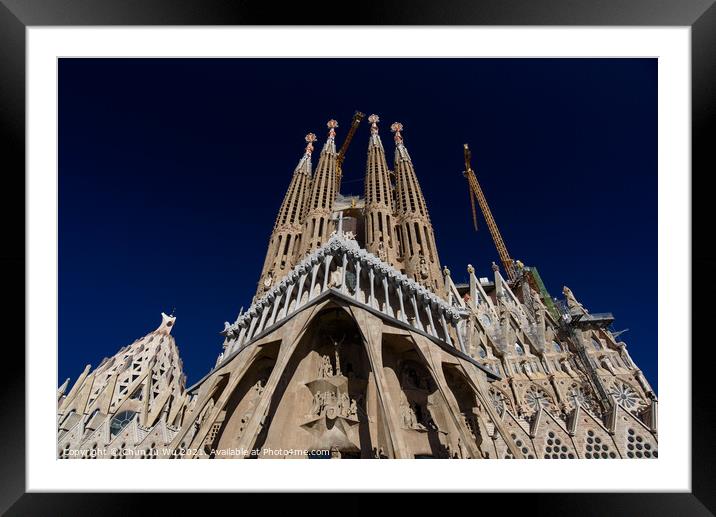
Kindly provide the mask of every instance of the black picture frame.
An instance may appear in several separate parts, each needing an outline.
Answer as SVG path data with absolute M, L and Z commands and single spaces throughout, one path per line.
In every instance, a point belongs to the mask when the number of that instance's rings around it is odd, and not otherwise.
M 712 195 L 701 179 L 716 170 L 712 139 L 716 117 L 716 7 L 713 0 L 550 0 L 537 3 L 533 0 L 454 1 L 449 4 L 435 1 L 413 0 L 407 4 L 395 1 L 362 2 L 351 10 L 337 3 L 295 3 L 277 8 L 272 2 L 217 0 L 146 0 L 140 3 L 115 0 L 0 0 L 0 156 L 3 160 L 1 213 L 3 226 L 0 260 L 5 295 L 3 364 L 0 442 L 4 447 L 0 468 L 0 509 L 9 515 L 102 514 L 127 514 L 131 510 L 148 509 L 149 496 L 137 494 L 89 494 L 25 493 L 25 355 L 24 351 L 25 307 L 25 29 L 30 26 L 147 25 L 465 25 L 687 26 L 691 28 L 692 118 L 692 271 L 673 271 L 693 286 L 693 300 L 682 300 L 691 304 L 693 325 L 706 320 L 713 302 L 704 298 L 714 291 L 714 253 L 694 236 L 711 235 L 709 214 L 700 198 Z M 692 489 L 691 493 L 529 494 L 481 494 L 477 504 L 487 506 L 486 496 L 507 510 L 525 506 L 536 514 L 565 513 L 651 515 L 711 515 L 716 511 L 714 425 L 713 389 L 709 384 L 714 355 L 711 341 L 692 339 Z M 362 496 L 348 495 L 343 505 L 368 511 Z M 177 508 L 183 507 L 186 496 L 168 494 Z M 660 346 L 676 346 L 688 354 L 688 343 L 660 343 Z M 423 497 L 414 497 L 411 504 L 423 505 Z M 241 504 L 245 512 L 254 505 L 250 502 Z M 302 505 L 294 500 L 290 504 L 295 509 Z

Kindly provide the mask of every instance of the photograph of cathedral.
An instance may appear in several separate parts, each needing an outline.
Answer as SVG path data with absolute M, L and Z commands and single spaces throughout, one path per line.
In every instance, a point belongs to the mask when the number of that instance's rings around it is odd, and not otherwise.
M 452 135 L 453 149 L 428 149 L 425 153 L 453 153 L 463 165 L 462 190 L 452 206 L 433 206 L 424 184 L 421 162 L 411 157 L 411 127 L 380 113 L 356 111 L 352 119 L 336 120 L 327 112 L 325 127 L 289 148 L 276 147 L 274 153 L 293 156 L 294 172 L 271 169 L 271 189 L 282 193 L 272 229 L 268 220 L 251 220 L 259 235 L 269 235 L 267 242 L 249 239 L 243 244 L 265 250 L 263 266 L 238 266 L 236 274 L 251 276 L 256 291 L 234 293 L 244 304 L 235 320 L 224 322 L 220 340 L 208 335 L 205 343 L 181 343 L 181 354 L 172 332 L 185 316 L 182 310 L 162 312 L 158 327 L 130 343 L 116 343 L 115 352 L 96 365 L 88 364 L 77 378 L 64 380 L 57 391 L 57 457 L 63 459 L 271 459 L 275 458 L 356 459 L 430 458 L 471 459 L 646 459 L 658 457 L 657 395 L 614 326 L 610 307 L 594 307 L 588 296 L 565 285 L 547 285 L 535 265 L 511 256 L 491 198 L 470 152 L 477 143 Z M 489 236 L 498 260 L 446 265 L 442 228 L 435 223 L 435 212 L 454 211 Z M 212 356 L 212 364 L 196 382 L 188 383 L 181 355 L 190 346 Z M 346 187 L 346 177 L 359 177 L 362 193 Z M 348 154 L 366 164 L 362 170 L 348 169 Z M 251 217 L 240 205 L 233 208 L 238 217 Z M 126 260 L 144 260 L 139 252 Z M 528 212 L 530 207 L 516 206 L 511 209 Z M 469 234 L 461 245 L 471 247 Z

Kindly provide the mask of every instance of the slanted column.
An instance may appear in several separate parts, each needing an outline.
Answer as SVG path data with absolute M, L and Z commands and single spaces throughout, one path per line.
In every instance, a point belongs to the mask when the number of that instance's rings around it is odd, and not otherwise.
M 415 326 L 420 330 L 424 330 L 419 314 L 419 311 L 416 296 L 414 292 L 411 295 L 411 300 L 414 311 L 415 319 Z
M 242 345 L 247 332 L 247 328 L 246 326 L 242 326 L 236 343 L 235 348 L 237 348 Z
M 371 267 L 369 271 L 370 287 L 370 297 L 369 295 L 368 305 L 372 307 L 375 307 L 374 300 L 375 302 L 374 291 L 374 276 L 375 278 L 374 268 Z
M 432 335 L 437 337 L 437 332 L 434 323 L 432 313 L 431 305 L 429 299 L 425 305 L 426 311 L 428 317 L 429 325 L 429 333 Z
M 332 260 L 333 256 L 331 254 L 327 254 L 324 260 L 324 275 L 322 287 L 322 291 L 325 291 L 328 287 L 328 281 L 330 270 L 330 264 Z
M 269 306 L 267 305 L 263 307 L 261 315 L 260 322 L 257 328 L 256 334 L 258 334 L 263 331 L 266 319 L 267 319 L 269 311 Z
M 258 322 L 258 317 L 254 315 L 251 319 L 249 330 L 247 333 L 247 341 L 249 341 L 252 339 L 253 333 Z
M 386 275 L 383 275 L 382 281 L 384 293 L 385 301 L 385 305 L 383 311 L 386 315 L 393 316 L 392 308 L 390 304 L 389 298 L 388 279 L 387 273 Z
M 342 262 L 341 285 L 341 292 L 346 293 L 348 292 L 346 284 L 346 278 L 348 259 L 348 254 L 344 252 L 342 256 Z M 342 211 L 341 214 L 341 218 L 340 222 L 342 225 Z
M 269 326 L 274 324 L 276 320 L 276 316 L 279 308 L 281 299 L 282 299 L 283 293 L 278 293 L 274 300 L 274 301 L 271 315 L 267 324 Z
M 457 337 L 460 348 L 463 353 L 468 354 L 466 342 L 465 344 L 460 328 L 461 323 L 463 327 L 466 325 L 466 321 L 464 319 L 460 319 L 455 325 Z
M 297 308 L 300 306 L 303 292 L 303 289 L 306 277 L 307 277 L 307 273 L 305 273 L 300 276 L 298 286 L 297 299 L 295 308 L 296 307 Z
M 314 295 L 313 293 L 314 291 L 315 284 L 316 278 L 318 271 L 318 263 L 314 263 L 313 265 L 312 263 L 312 275 L 310 288 L 309 295 L 309 300 L 313 299 Z
M 403 295 L 402 288 L 402 284 L 399 282 L 396 283 L 396 288 L 399 301 L 400 314 L 398 319 L 403 322 L 407 322 L 407 319 L 405 313 Z
M 355 265 L 356 283 L 354 296 L 355 300 L 360 301 L 359 295 L 360 293 L 360 289 L 361 267 L 361 262 L 359 257 L 356 261 Z
M 452 340 L 450 336 L 447 323 L 445 318 L 444 311 L 440 311 L 440 320 L 445 336 L 445 340 L 448 344 L 452 346 L 453 344 Z
M 288 314 L 288 313 L 290 306 L 290 302 L 291 296 L 294 286 L 294 284 L 290 284 L 288 288 L 284 305 L 283 314 L 285 318 Z

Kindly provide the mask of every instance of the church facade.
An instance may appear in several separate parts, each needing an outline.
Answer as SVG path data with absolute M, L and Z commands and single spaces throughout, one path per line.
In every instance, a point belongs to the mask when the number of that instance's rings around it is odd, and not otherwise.
M 336 146 L 337 121 L 329 120 L 327 137 L 313 168 L 315 134 L 306 135 L 307 146 L 294 171 L 276 219 L 251 307 L 223 329 L 224 341 L 214 368 L 195 384 L 187 388 L 177 347 L 171 333 L 176 318 L 162 314 L 161 326 L 103 361 L 94 371 L 89 364 L 68 392 L 69 378 L 57 391 L 58 458 L 259 458 L 431 458 L 480 459 L 533 458 L 567 459 L 658 458 L 657 397 L 623 343 L 609 328 L 613 319 L 609 313 L 590 313 L 565 286 L 562 301 L 551 297 L 535 269 L 518 263 L 516 279 L 506 280 L 494 263 L 490 277 L 478 277 L 472 265 L 467 265 L 468 283 L 454 283 L 449 269 L 441 267 L 435 234 L 415 168 L 404 141 L 400 122 L 391 125 L 394 136 L 392 170 L 380 136 L 379 117 L 371 114 L 363 198 L 340 195 L 341 161 Z

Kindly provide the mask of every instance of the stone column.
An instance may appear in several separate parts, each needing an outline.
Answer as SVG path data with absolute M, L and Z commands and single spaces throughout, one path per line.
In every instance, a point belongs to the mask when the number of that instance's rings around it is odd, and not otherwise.
M 272 397 L 290 359 L 304 335 L 308 326 L 305 324 L 325 306 L 325 301 L 302 312 L 282 328 L 283 336 L 292 338 L 290 342 L 282 342 L 276 362 L 266 383 L 265 389 L 257 401 L 254 411 L 247 424 L 236 448 L 250 450 L 254 443 L 257 436 L 264 424 L 264 420 L 269 409 Z
M 325 291 L 328 287 L 328 280 L 330 272 L 330 264 L 332 260 L 333 256 L 331 254 L 327 254 L 324 260 L 324 276 L 322 286 L 322 291 Z
M 425 307 L 428 318 L 429 324 L 428 333 L 436 337 L 437 337 L 437 332 L 434 324 L 431 305 L 429 300 L 426 301 Z
M 259 320 L 258 315 L 254 315 L 251 319 L 249 330 L 247 334 L 247 341 L 250 341 L 253 337 L 255 335 L 254 331 Z
M 371 369 L 374 375 L 377 395 L 379 406 L 383 413 L 385 424 L 387 428 L 384 433 L 389 442 L 394 458 L 412 458 L 404 440 L 397 410 L 399 403 L 390 392 L 383 368 L 382 357 L 382 336 L 383 324 L 381 319 L 360 308 L 352 308 L 351 311 L 354 315 L 357 323 L 363 333 L 364 343 Z
M 479 372 L 478 368 L 465 360 L 459 358 L 459 362 L 471 386 L 478 401 L 486 411 L 494 424 L 496 430 L 501 436 L 507 447 L 515 458 L 524 458 L 524 455 L 511 438 L 510 434 L 504 426 L 500 417 L 488 396 L 489 387 L 484 373 Z
M 344 252 L 342 256 L 342 262 L 341 285 L 341 292 L 346 293 L 348 292 L 346 284 L 346 278 L 348 259 L 348 254 Z
M 267 319 L 269 312 L 269 306 L 267 305 L 263 307 L 259 324 L 256 331 L 256 335 L 260 334 L 263 331 L 266 319 Z
M 312 273 L 311 282 L 308 301 L 309 300 L 313 299 L 314 295 L 314 290 L 316 278 L 318 271 L 318 263 L 314 263 L 312 266 Z
M 453 344 L 452 340 L 450 336 L 447 323 L 445 319 L 444 311 L 440 311 L 440 319 L 441 325 L 445 334 L 445 340 L 448 344 L 452 346 Z
M 356 284 L 354 296 L 355 300 L 360 301 L 359 294 L 360 296 L 360 289 L 361 267 L 361 262 L 359 257 L 355 263 Z
M 403 322 L 407 322 L 404 306 L 403 294 L 402 289 L 402 284 L 398 281 L 396 284 L 396 288 L 399 301 L 400 315 L 398 319 Z
M 308 273 L 304 273 L 299 276 L 298 284 L 298 288 L 295 308 L 298 309 L 298 308 L 301 304 L 301 299 L 302 297 L 304 284 Z
M 415 292 L 411 293 L 411 300 L 414 311 L 415 317 L 415 325 L 419 330 L 424 331 L 424 328 L 421 321 L 416 297 Z
M 383 310 L 384 313 L 390 316 L 393 316 L 392 308 L 390 304 L 389 297 L 388 283 L 388 279 L 387 275 L 383 275 L 382 282 L 384 291 L 385 303 Z
M 466 443 L 471 456 L 474 458 L 481 458 L 481 454 L 471 434 L 461 416 L 462 414 L 452 391 L 449 387 L 443 373 L 441 359 L 429 351 L 435 345 L 421 335 L 411 333 L 411 336 L 430 373 L 437 386 L 443 402 L 449 409 L 448 413 L 460 436 L 463 442 Z
M 283 314 L 284 317 L 288 316 L 288 312 L 290 308 L 290 302 L 291 296 L 294 286 L 293 284 L 289 285 L 289 286 L 287 290 L 286 297 L 284 305 Z
M 375 308 L 374 284 L 374 279 L 375 275 L 373 266 L 372 268 L 371 266 L 369 270 L 370 288 L 370 292 L 369 299 L 367 304 L 371 307 Z
M 273 307 L 271 315 L 269 319 L 268 326 L 273 325 L 274 322 L 275 324 L 276 319 L 276 315 L 278 311 L 278 307 L 280 306 L 280 302 L 282 298 L 283 294 L 279 293 L 276 297 L 273 304 Z

